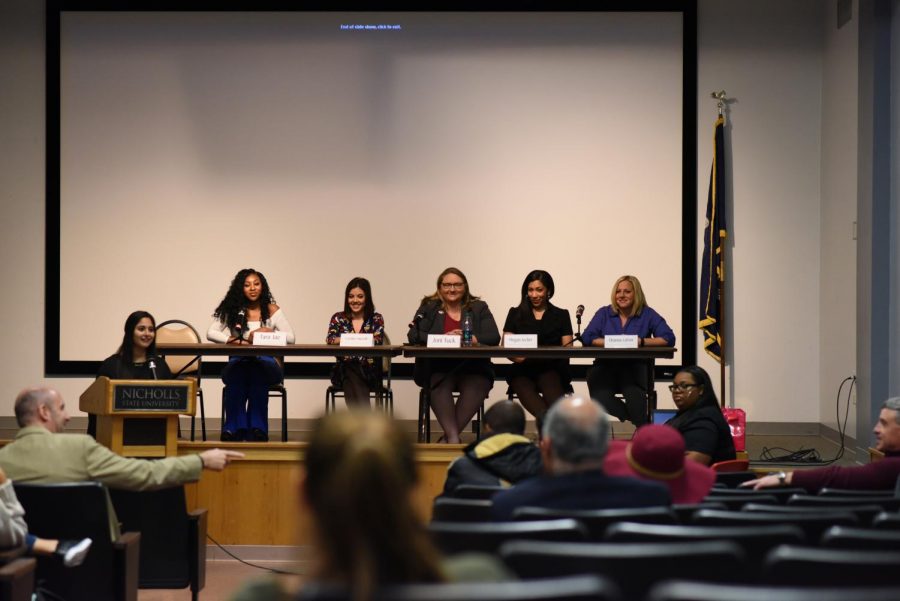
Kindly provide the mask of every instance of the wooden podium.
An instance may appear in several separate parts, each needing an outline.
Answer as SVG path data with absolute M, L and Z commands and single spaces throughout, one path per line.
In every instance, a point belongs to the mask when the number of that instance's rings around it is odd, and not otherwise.
M 117 454 L 134 457 L 164 457 L 177 455 L 178 416 L 182 414 L 194 415 L 196 393 L 194 380 L 112 380 L 101 376 L 82 393 L 79 404 L 80 410 L 97 415 L 97 440 Z

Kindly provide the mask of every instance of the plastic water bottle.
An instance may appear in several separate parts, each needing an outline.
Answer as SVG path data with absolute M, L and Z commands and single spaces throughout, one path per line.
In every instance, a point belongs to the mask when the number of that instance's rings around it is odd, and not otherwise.
M 472 347 L 472 332 L 473 326 L 471 314 L 470 312 L 465 312 L 462 321 L 462 347 Z

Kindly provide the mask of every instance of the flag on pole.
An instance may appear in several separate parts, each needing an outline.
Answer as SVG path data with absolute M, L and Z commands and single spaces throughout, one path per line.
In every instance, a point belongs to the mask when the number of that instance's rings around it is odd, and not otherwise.
M 724 119 L 721 113 L 715 123 L 713 155 L 704 233 L 704 245 L 702 261 L 700 287 L 699 328 L 703 331 L 705 351 L 719 362 L 722 363 L 722 333 L 720 329 L 723 308 L 721 294 L 725 279 L 725 243 L 727 232 L 724 210 L 722 202 L 725 165 L 724 148 Z

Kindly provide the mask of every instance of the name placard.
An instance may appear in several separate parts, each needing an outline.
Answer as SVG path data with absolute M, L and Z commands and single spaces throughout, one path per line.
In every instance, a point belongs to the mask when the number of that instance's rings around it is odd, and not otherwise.
M 607 348 L 639 348 L 639 337 L 636 335 L 606 335 L 604 338 L 604 346 Z
M 427 341 L 427 348 L 457 348 L 461 347 L 461 335 L 439 334 L 428 334 Z
M 538 348 L 538 339 L 537 334 L 509 334 L 509 333 L 504 336 L 504 347 L 509 348 Z
M 283 332 L 274 331 L 276 332 L 255 332 L 253 336 L 253 344 L 261 346 L 287 346 L 287 334 Z
M 186 381 L 183 385 L 161 385 L 147 384 L 143 385 L 131 384 L 116 384 L 113 393 L 113 411 L 174 412 L 187 412 L 189 408 L 191 387 Z
M 340 337 L 340 347 L 374 347 L 374 335 L 370 333 L 343 333 Z

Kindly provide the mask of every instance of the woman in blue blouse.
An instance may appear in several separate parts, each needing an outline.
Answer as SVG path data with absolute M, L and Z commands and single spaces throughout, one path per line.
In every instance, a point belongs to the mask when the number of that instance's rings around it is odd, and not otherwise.
M 339 345 L 341 335 L 347 333 L 358 333 L 373 334 L 374 345 L 382 345 L 384 341 L 384 318 L 374 310 L 370 282 L 363 277 L 355 277 L 346 285 L 343 311 L 335 313 L 331 318 L 326 339 L 327 344 Z M 338 357 L 337 362 L 332 372 L 331 381 L 334 386 L 343 390 L 348 407 L 370 407 L 370 392 L 380 390 L 382 386 L 382 371 L 380 359 L 368 357 Z
M 663 317 L 647 305 L 639 280 L 635 276 L 624 275 L 617 279 L 611 293 L 611 304 L 600 308 L 592 318 L 582 337 L 584 346 L 604 346 L 604 336 L 609 335 L 638 335 L 640 346 L 675 346 L 675 335 Z M 627 420 L 639 426 L 647 422 L 646 390 L 648 381 L 647 364 L 641 361 L 625 360 L 597 359 L 586 377 L 591 397 L 602 403 L 609 414 L 623 421 Z M 625 398 L 625 403 L 615 397 L 615 392 L 621 392 Z

